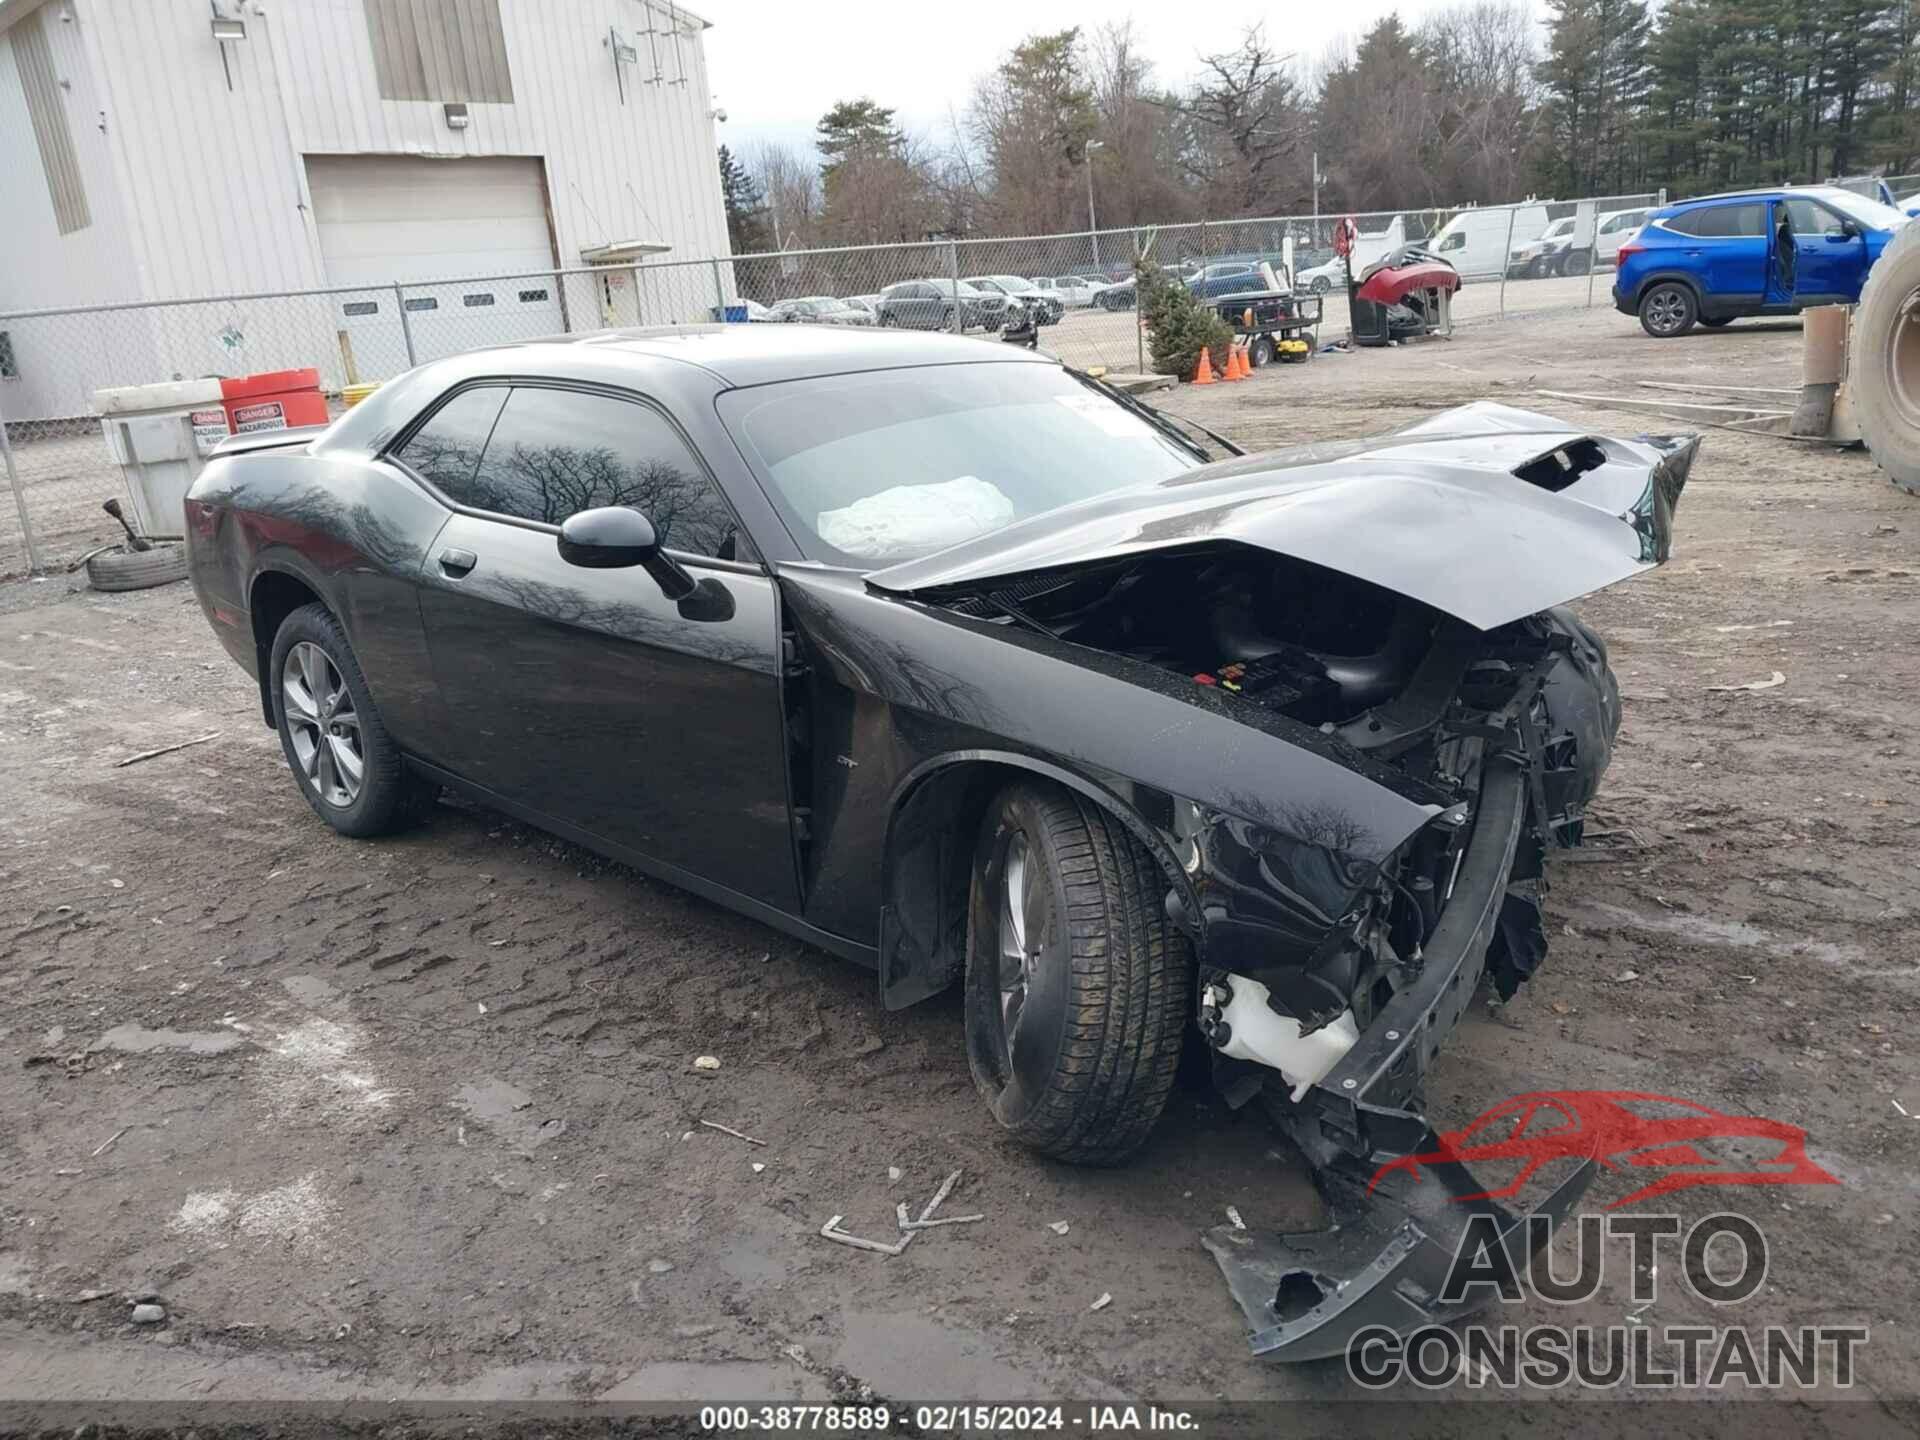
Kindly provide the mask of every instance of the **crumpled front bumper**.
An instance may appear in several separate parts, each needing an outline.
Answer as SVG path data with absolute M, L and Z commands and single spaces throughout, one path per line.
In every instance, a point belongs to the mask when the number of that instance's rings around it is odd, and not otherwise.
M 1375 1179 L 1376 1167 L 1403 1155 L 1433 1153 L 1440 1142 L 1424 1118 L 1408 1107 L 1426 1070 L 1474 997 L 1496 931 L 1530 903 L 1508 893 L 1516 856 L 1528 842 L 1529 774 L 1510 758 L 1490 763 L 1468 848 L 1449 903 L 1427 944 L 1422 973 L 1380 1010 L 1342 1061 L 1312 1087 L 1292 1125 L 1295 1138 L 1317 1167 L 1334 1224 L 1324 1232 L 1282 1233 L 1219 1227 L 1204 1236 L 1250 1326 L 1253 1353 L 1289 1361 L 1342 1355 L 1363 1329 L 1383 1325 L 1403 1333 L 1422 1324 L 1453 1319 L 1474 1307 L 1442 1301 L 1443 1281 L 1475 1215 L 1489 1215 L 1518 1267 L 1583 1195 L 1595 1173 L 1590 1160 L 1565 1179 L 1534 1213 L 1548 1222 L 1538 1226 L 1491 1200 L 1465 1200 L 1488 1189 L 1459 1164 L 1428 1165 L 1414 1175 L 1400 1170 Z

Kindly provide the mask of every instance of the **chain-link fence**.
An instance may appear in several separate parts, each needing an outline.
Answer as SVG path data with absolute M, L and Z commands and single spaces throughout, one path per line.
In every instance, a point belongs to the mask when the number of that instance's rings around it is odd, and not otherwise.
M 1607 303 L 1605 276 L 1620 243 L 1663 196 L 1639 195 L 1516 205 L 1236 220 L 1040 236 L 859 247 L 553 270 L 513 275 L 0 314 L 0 418 L 11 497 L 0 497 L 0 579 L 62 565 L 118 533 L 99 503 L 126 490 L 93 398 L 98 389 L 312 367 L 337 410 L 347 387 L 376 384 L 428 360 L 485 346 L 611 328 L 722 321 L 908 327 L 994 336 L 1018 307 L 1040 316 L 1040 347 L 1076 366 L 1135 371 L 1149 364 L 1133 295 L 1136 263 L 1159 265 L 1210 298 L 1262 287 L 1264 265 L 1323 300 L 1322 339 L 1347 332 L 1346 265 L 1333 251 L 1338 222 L 1355 220 L 1354 272 L 1409 241 L 1427 243 L 1456 265 L 1466 281 L 1452 308 L 1457 323 L 1525 311 Z

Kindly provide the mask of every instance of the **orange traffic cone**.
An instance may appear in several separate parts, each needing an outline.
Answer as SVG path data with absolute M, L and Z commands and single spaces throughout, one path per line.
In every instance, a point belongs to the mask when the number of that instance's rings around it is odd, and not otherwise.
M 1222 379 L 1226 381 L 1239 381 L 1242 377 L 1239 364 L 1239 349 L 1237 344 L 1230 344 L 1228 360 L 1223 370 Z
M 1216 378 L 1210 366 L 1208 350 L 1204 347 L 1200 350 L 1191 384 L 1197 385 L 1210 385 L 1216 383 Z
M 1251 377 L 1251 369 L 1246 346 L 1243 344 L 1234 348 L 1233 363 L 1235 370 L 1235 378 L 1244 380 Z

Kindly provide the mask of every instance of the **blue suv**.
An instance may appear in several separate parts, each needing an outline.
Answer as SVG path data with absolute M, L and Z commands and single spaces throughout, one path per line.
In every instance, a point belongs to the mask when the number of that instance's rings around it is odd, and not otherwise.
M 1869 268 L 1908 217 L 1895 208 L 1840 188 L 1824 186 L 1741 192 L 1697 198 L 1652 211 L 1640 232 L 1619 248 L 1613 294 L 1617 310 L 1638 317 L 1647 334 L 1659 339 L 1680 336 L 1698 323 L 1718 327 L 1742 316 L 1789 315 L 1806 306 L 1857 302 Z

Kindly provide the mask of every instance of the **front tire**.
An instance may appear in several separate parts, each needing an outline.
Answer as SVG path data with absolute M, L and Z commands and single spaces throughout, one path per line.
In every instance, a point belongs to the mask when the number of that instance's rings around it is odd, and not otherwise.
M 285 619 L 275 637 L 269 667 L 274 718 L 286 759 L 305 798 L 318 815 L 339 833 L 360 839 L 388 833 L 404 825 L 421 790 L 418 782 L 406 772 L 398 747 L 386 730 L 352 650 L 335 616 L 317 602 L 295 610 Z
M 1331 290 L 1331 283 L 1325 276 L 1315 277 L 1311 283 L 1311 294 L 1318 296 L 1324 296 Z
M 1692 290 L 1684 284 L 1667 280 L 1651 286 L 1641 297 L 1638 307 L 1638 316 L 1645 332 L 1656 339 L 1675 338 L 1688 332 L 1698 319 L 1698 305 Z
M 978 835 L 970 900 L 964 1013 L 969 1060 L 976 1082 L 1002 1126 L 1025 1146 L 1057 1159 L 1096 1166 L 1120 1163 L 1146 1140 L 1170 1094 L 1190 1008 L 1191 964 L 1187 940 L 1165 915 L 1166 879 L 1144 847 L 1107 811 L 1057 787 L 1021 783 L 1002 792 L 989 807 Z

